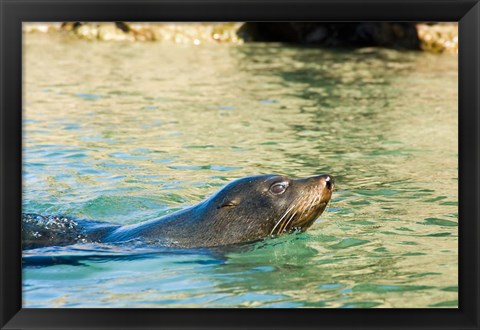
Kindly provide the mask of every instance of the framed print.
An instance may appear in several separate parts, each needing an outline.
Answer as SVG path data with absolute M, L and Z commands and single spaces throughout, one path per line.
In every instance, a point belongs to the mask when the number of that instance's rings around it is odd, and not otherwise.
M 478 329 L 479 71 L 479 5 L 477 1 L 384 2 L 268 1 L 121 1 L 2 1 L 1 200 L 1 329 L 100 328 L 447 328 Z

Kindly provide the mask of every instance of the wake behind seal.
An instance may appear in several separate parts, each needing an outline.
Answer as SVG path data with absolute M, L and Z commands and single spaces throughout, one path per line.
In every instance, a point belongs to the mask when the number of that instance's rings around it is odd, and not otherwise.
M 86 220 L 75 220 L 59 217 L 47 217 L 29 214 L 22 215 L 22 248 L 27 249 L 49 246 L 63 246 L 85 242 L 100 243 L 118 243 L 136 240 L 148 244 L 185 248 L 215 247 L 254 241 L 269 237 L 308 229 L 323 212 L 331 198 L 334 190 L 334 179 L 328 175 L 322 175 L 305 178 L 295 179 L 280 175 L 268 174 L 245 177 L 231 182 L 209 197 L 196 205 L 160 218 L 132 225 L 121 226 L 111 223 Z

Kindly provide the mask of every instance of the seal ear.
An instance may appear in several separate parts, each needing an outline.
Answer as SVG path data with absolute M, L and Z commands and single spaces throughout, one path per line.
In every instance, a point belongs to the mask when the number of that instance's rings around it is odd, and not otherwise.
M 234 207 L 238 205 L 240 201 L 237 199 L 225 199 L 222 203 L 217 206 L 217 210 L 218 209 L 225 207 Z

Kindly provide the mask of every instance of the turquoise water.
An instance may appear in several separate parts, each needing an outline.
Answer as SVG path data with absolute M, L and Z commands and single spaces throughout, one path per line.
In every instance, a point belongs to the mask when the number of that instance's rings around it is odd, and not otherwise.
M 329 207 L 308 232 L 270 239 L 245 248 L 222 250 L 157 250 L 134 246 L 85 245 L 24 251 L 23 307 L 215 307 L 458 307 L 458 221 L 457 56 L 380 49 L 332 50 L 293 47 L 279 44 L 213 45 L 179 45 L 162 43 L 92 42 L 50 35 L 26 34 L 24 41 L 24 78 L 23 211 L 48 215 L 61 214 L 71 217 L 130 224 L 152 219 L 197 203 L 233 179 L 260 173 L 281 173 L 295 178 L 330 172 L 336 179 L 336 190 Z

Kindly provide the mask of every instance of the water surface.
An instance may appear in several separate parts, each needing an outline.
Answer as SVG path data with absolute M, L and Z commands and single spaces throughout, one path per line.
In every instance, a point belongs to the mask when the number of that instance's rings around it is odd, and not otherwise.
M 339 50 L 294 47 L 278 44 L 214 45 L 181 45 L 153 43 L 90 42 L 49 35 L 27 34 L 24 40 L 24 78 L 23 211 L 130 224 L 152 219 L 197 203 L 233 179 L 259 173 L 279 173 L 299 178 L 327 172 L 335 177 L 337 190 L 327 210 L 308 232 L 267 240 L 245 249 L 222 251 L 191 251 L 153 250 L 142 247 L 91 245 L 34 250 L 24 253 L 23 307 L 458 307 L 458 221 L 457 56 L 379 49 Z

